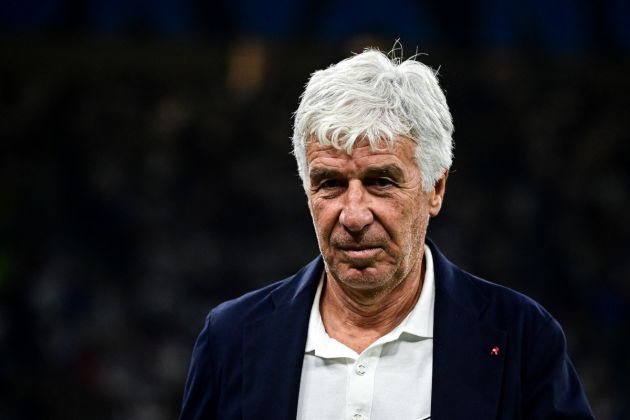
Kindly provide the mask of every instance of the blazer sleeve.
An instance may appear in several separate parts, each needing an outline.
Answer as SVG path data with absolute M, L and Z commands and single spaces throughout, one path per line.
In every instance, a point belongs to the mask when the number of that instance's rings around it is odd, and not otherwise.
M 551 317 L 533 338 L 526 353 L 528 356 L 523 375 L 525 419 L 538 420 L 548 419 L 595 420 L 574 367 L 568 356 L 566 338 L 560 326 L 556 320 Z
M 215 372 L 216 366 L 212 358 L 211 346 L 213 311 L 206 318 L 205 324 L 197 339 L 194 347 L 188 376 L 184 392 L 181 412 L 179 420 L 196 420 L 217 418 L 218 387 L 215 379 L 216 377 Z

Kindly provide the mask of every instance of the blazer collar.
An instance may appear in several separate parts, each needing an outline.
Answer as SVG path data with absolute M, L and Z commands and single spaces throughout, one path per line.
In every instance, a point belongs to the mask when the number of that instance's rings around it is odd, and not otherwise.
M 483 315 L 489 303 L 488 299 L 476 284 L 471 275 L 463 271 L 448 261 L 431 240 L 426 241 L 433 251 L 436 285 L 434 328 L 432 407 L 432 419 L 437 420 L 470 419 L 492 419 L 496 418 L 502 380 L 507 333 L 483 321 Z
M 273 310 L 255 318 L 245 325 L 243 333 L 243 379 L 242 383 L 243 399 L 243 417 L 261 419 L 288 419 L 296 417 L 302 366 L 307 334 L 308 320 L 319 277 L 323 269 L 323 260 L 319 256 L 290 279 L 282 284 L 272 292 Z

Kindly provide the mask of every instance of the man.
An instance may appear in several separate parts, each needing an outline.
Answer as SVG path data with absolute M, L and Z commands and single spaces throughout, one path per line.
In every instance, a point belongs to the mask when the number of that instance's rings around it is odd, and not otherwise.
M 223 304 L 211 311 L 195 346 L 181 414 L 181 420 L 204 419 L 447 419 L 593 419 L 590 409 L 566 350 L 566 342 L 560 326 L 542 307 L 525 296 L 470 275 L 450 263 L 425 236 L 430 218 L 440 213 L 452 154 L 452 120 L 446 101 L 432 70 L 417 61 L 392 59 L 377 51 L 366 51 L 312 75 L 295 116 L 293 144 L 299 172 L 305 188 L 321 255 L 292 277 Z

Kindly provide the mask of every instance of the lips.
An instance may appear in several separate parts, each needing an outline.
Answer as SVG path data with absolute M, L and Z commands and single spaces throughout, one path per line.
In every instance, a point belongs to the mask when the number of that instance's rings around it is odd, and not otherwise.
M 340 249 L 342 253 L 351 259 L 359 260 L 360 259 L 373 259 L 377 254 L 381 252 L 382 248 L 377 246 L 363 246 L 357 247 L 354 246 L 350 247 L 341 247 Z

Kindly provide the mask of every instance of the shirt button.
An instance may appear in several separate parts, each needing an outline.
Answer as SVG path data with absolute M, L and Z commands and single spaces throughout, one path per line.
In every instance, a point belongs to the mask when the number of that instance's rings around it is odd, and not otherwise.
M 362 420 L 364 418 L 362 414 L 357 413 L 353 415 L 353 420 Z
M 357 375 L 363 376 L 366 372 L 367 366 L 363 364 L 358 364 L 355 370 Z

